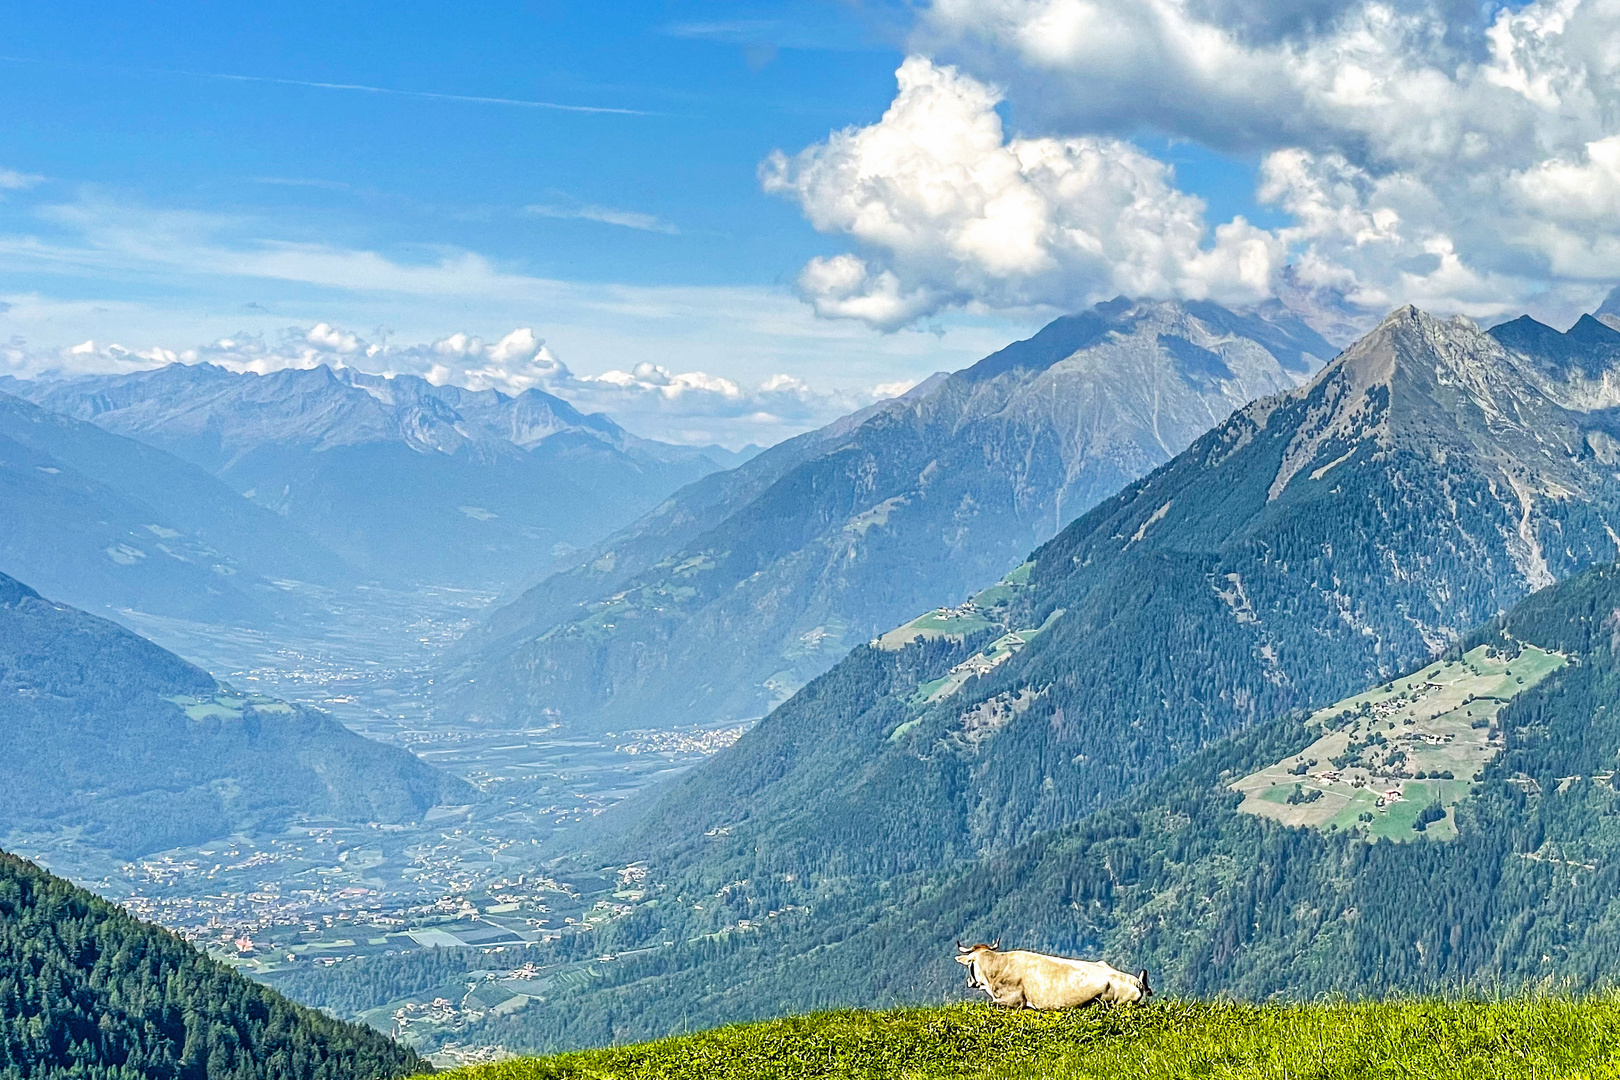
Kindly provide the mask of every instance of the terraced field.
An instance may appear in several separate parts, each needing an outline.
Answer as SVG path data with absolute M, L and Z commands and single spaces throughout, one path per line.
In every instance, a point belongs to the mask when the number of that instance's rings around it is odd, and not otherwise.
M 1408 840 L 1424 835 L 1436 840 L 1455 837 L 1453 805 L 1468 794 L 1470 783 L 1503 746 L 1497 718 L 1505 705 L 1567 663 L 1564 656 L 1527 645 L 1512 653 L 1481 645 L 1457 660 L 1441 661 L 1319 711 L 1309 718 L 1324 734 L 1302 752 L 1235 781 L 1230 787 L 1245 794 L 1240 811 L 1326 831 L 1358 831 L 1373 838 Z

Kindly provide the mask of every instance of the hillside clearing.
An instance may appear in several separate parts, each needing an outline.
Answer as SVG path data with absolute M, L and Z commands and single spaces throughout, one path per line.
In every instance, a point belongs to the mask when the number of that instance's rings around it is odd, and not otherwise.
M 1053 1013 L 1005 1012 L 980 1003 L 878 1013 L 842 1011 L 734 1026 L 649 1043 L 541 1058 L 520 1058 L 439 1074 L 452 1080 L 581 1080 L 825 1078 L 1038 1076 L 1060 1078 L 1348 1077 L 1391 1075 L 1434 1077 L 1610 1077 L 1620 1073 L 1620 998 L 1579 999 L 1542 997 L 1492 1002 L 1427 1000 L 1323 1005 L 1249 1005 L 1233 1003 L 1164 1002 L 1137 1009 L 1098 1009 Z
M 1446 816 L 1425 826 L 1430 839 L 1447 840 L 1456 837 L 1452 807 L 1469 793 L 1469 781 L 1501 751 L 1502 739 L 1497 723 L 1500 712 L 1513 698 L 1537 685 L 1567 662 L 1564 656 L 1525 644 L 1511 657 L 1483 644 L 1457 659 L 1440 661 L 1318 711 L 1310 719 L 1324 734 L 1300 752 L 1230 784 L 1246 796 L 1239 809 L 1293 825 L 1399 841 L 1415 839 L 1420 809 L 1432 803 L 1444 809 Z

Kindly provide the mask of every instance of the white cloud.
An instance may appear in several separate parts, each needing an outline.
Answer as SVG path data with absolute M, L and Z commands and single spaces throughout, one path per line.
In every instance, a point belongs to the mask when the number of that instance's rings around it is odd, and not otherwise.
M 637 434 L 684 443 L 722 443 L 736 448 L 751 442 L 773 442 L 908 389 L 911 381 L 839 390 L 819 390 L 798 376 L 776 373 L 753 385 L 698 370 L 677 372 L 649 361 L 588 376 L 572 372 L 531 328 L 520 327 L 492 342 L 460 331 L 427 343 L 408 345 L 366 340 L 354 332 L 323 321 L 311 327 L 287 327 L 274 334 L 240 333 L 190 348 L 154 347 L 138 351 L 88 340 L 59 349 L 37 351 L 0 346 L 0 370 L 22 377 L 103 372 L 125 373 L 175 363 L 209 363 L 237 372 L 267 373 L 288 368 L 347 367 L 375 374 L 420 376 L 435 384 L 519 394 L 533 388 L 561 397 L 585 412 L 605 412 Z
M 558 219 L 591 221 L 639 230 L 663 233 L 669 235 L 679 235 L 679 228 L 651 214 L 590 204 L 574 207 L 567 207 L 544 204 L 536 204 L 524 207 L 525 212 L 539 216 Z
M 898 69 L 899 94 L 878 124 L 842 131 L 791 159 L 775 153 L 761 169 L 765 190 L 797 199 L 812 224 L 822 231 L 848 234 L 863 246 L 867 257 L 845 254 L 811 261 L 798 280 L 805 297 L 824 315 L 854 317 L 891 331 L 942 308 L 978 302 L 998 307 L 1049 305 L 1072 309 L 1104 296 L 1170 294 L 1240 303 L 1263 298 L 1284 251 L 1277 238 L 1238 219 L 1206 235 L 1202 201 L 1175 188 L 1169 168 L 1124 141 L 1107 137 L 1005 138 L 995 90 L 954 70 L 912 56 Z
M 1487 316 L 1533 303 L 1576 306 L 1620 276 L 1620 7 L 1612 0 L 1544 0 L 1512 5 L 1441 0 L 934 0 L 924 10 L 891 110 L 875 125 L 838 132 L 793 158 L 774 156 L 763 169 L 766 188 L 796 197 L 817 229 L 850 237 L 857 250 L 807 266 L 800 285 L 818 312 L 892 327 L 943 308 L 1048 303 L 1066 306 L 1106 291 L 1236 298 L 1279 288 L 1284 266 L 1294 282 L 1325 284 L 1376 307 L 1411 301 Z M 1292 215 L 1286 226 L 1263 231 L 1239 220 L 1204 233 L 1203 205 L 1178 189 L 1168 169 L 1124 140 L 1143 130 L 1262 160 L 1258 198 Z M 994 106 L 1002 95 L 1025 132 L 1006 136 Z
M 9 169 L 0 168 L 0 191 L 15 190 L 26 190 L 43 181 L 44 177 L 34 174 L 29 174 Z
M 550 389 L 586 409 L 607 411 L 636 434 L 678 442 L 773 443 L 871 402 L 871 386 L 966 366 L 1045 321 L 1034 317 L 968 316 L 942 321 L 925 333 L 878 335 L 857 322 L 820 320 L 785 287 L 638 285 L 542 278 L 464 250 L 446 248 L 400 255 L 328 242 L 275 240 L 278 222 L 121 202 L 93 191 L 74 202 L 37 204 L 40 233 L 0 232 L 0 272 L 15 280 L 70 284 L 71 299 L 41 291 L 0 293 L 0 371 L 23 375 L 50 368 L 127 371 L 205 352 L 191 343 L 230 341 L 217 356 L 246 370 L 337 361 L 365 370 L 399 370 L 480 387 Z M 60 350 L 89 338 L 98 343 L 95 357 L 65 358 Z M 813 389 L 791 394 L 771 380 L 785 374 Z M 545 357 L 567 356 L 568 382 L 548 369 Z M 541 325 L 546 337 L 512 337 L 511 328 Z M 716 389 L 715 379 L 739 388 L 735 399 Z M 121 283 L 140 280 L 138 295 Z

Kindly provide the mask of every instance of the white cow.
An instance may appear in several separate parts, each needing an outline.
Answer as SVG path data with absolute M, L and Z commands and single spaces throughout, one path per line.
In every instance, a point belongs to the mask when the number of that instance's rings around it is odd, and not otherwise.
M 1144 1001 L 1152 992 L 1145 969 L 1136 976 L 1118 970 L 1103 962 L 1086 961 L 1020 950 L 1000 951 L 999 940 L 994 944 L 958 945 L 957 962 L 967 968 L 968 986 L 985 991 L 993 1003 L 1007 1008 L 1062 1009 L 1098 1002 L 1128 1004 Z

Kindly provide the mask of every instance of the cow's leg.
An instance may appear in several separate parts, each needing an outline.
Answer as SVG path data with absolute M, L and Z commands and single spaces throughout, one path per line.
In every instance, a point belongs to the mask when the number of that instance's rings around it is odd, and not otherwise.
M 993 997 L 995 1004 L 1002 1007 L 1016 1010 L 1022 1008 L 1025 1004 L 1025 999 L 1022 987 L 1007 987 Z

